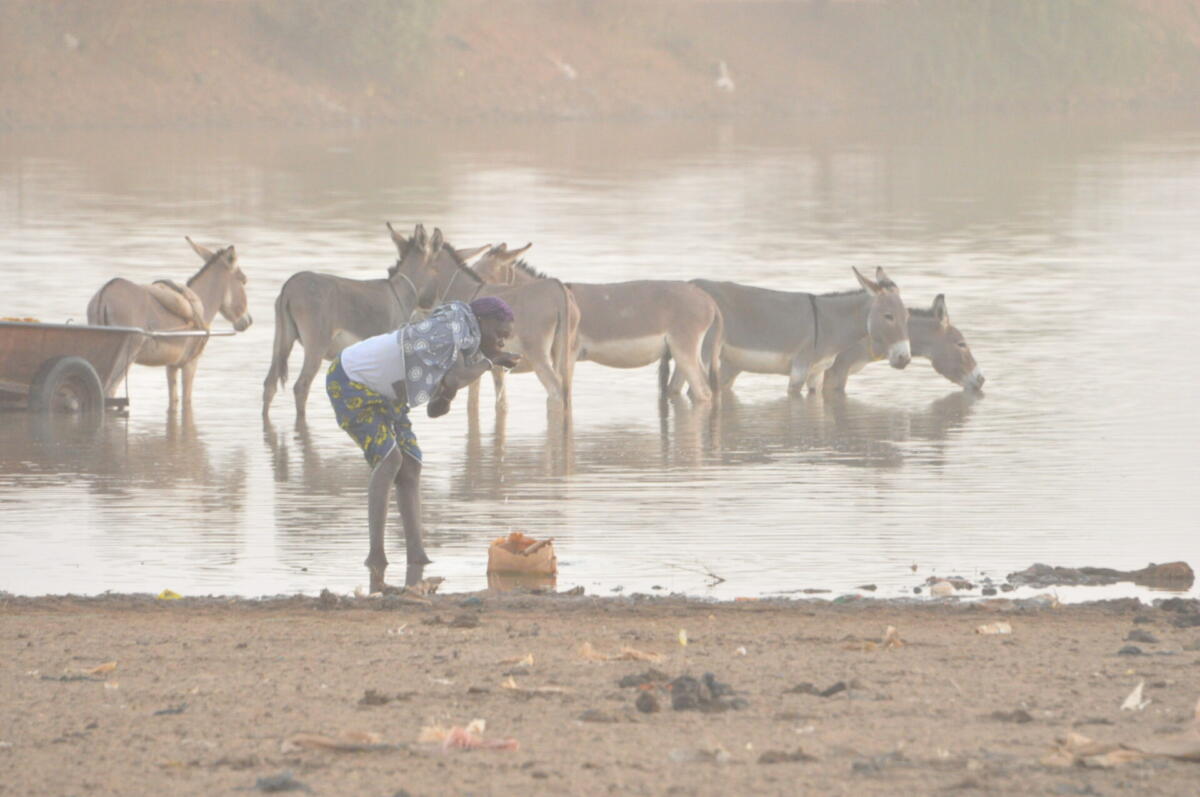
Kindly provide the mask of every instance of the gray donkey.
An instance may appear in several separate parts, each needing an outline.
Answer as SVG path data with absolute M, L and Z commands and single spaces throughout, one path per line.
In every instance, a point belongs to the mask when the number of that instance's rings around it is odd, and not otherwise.
M 970 390 L 980 390 L 985 382 L 985 378 L 961 332 L 950 323 L 944 295 L 939 293 L 929 309 L 910 309 L 908 328 L 912 356 L 929 359 L 935 371 L 950 381 Z M 823 389 L 827 393 L 844 392 L 848 377 L 872 362 L 882 360 L 882 356 L 874 356 L 864 340 L 838 355 L 833 364 L 825 373 Z
M 287 360 L 296 341 L 304 347 L 304 362 L 293 387 L 297 420 L 305 419 L 308 394 L 323 360 L 331 360 L 343 349 L 354 342 L 398 328 L 408 322 L 417 305 L 417 288 L 405 274 L 405 269 L 437 260 L 477 256 L 488 247 L 453 254 L 443 251 L 441 232 L 436 230 L 431 237 L 419 223 L 411 236 L 400 249 L 398 262 L 389 269 L 386 279 L 358 280 L 309 271 L 296 273 L 285 282 L 275 302 L 275 334 L 271 364 L 264 383 L 262 413 L 265 419 L 278 386 L 287 380 Z
M 872 356 L 886 356 L 892 366 L 901 370 L 912 360 L 907 325 L 908 313 L 895 283 L 878 267 L 873 281 L 852 269 L 863 290 L 823 294 L 777 291 L 730 282 L 692 281 L 715 300 L 725 321 L 725 339 L 721 357 L 720 384 L 727 389 L 741 372 L 788 374 L 790 394 L 798 395 L 807 383 L 811 389 L 820 389 L 824 374 L 842 351 L 863 343 Z M 678 369 L 671 386 L 679 386 Z M 705 339 L 706 357 L 709 346 Z

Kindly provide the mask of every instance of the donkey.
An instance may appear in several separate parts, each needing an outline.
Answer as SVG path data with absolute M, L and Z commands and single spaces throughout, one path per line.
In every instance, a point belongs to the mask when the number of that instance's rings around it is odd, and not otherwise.
M 944 295 L 939 293 L 929 309 L 910 309 L 908 328 L 912 356 L 929 359 L 935 371 L 950 381 L 969 390 L 981 390 L 985 379 L 962 333 L 950 323 Z M 823 388 L 826 393 L 844 392 L 849 375 L 856 373 L 869 363 L 883 358 L 873 355 L 865 340 L 840 353 L 826 373 Z
M 788 374 L 790 395 L 799 395 L 807 382 L 811 390 L 820 389 L 824 373 L 842 351 L 863 342 L 871 353 L 885 354 L 893 368 L 902 369 L 912 360 L 907 328 L 908 312 L 895 285 L 880 267 L 873 281 L 852 269 L 863 290 L 817 295 L 809 293 L 777 291 L 727 282 L 694 279 L 693 283 L 713 298 L 725 320 L 726 332 L 720 370 L 720 387 L 729 388 L 741 372 Z M 678 375 L 672 381 L 677 388 L 680 382 Z M 586 325 L 587 310 L 581 301 Z M 706 354 L 711 344 L 705 341 Z
M 706 335 L 720 340 L 723 327 L 721 315 L 710 298 L 685 282 L 645 280 L 610 284 L 567 283 L 580 311 L 579 333 L 573 359 L 590 360 L 609 367 L 626 368 L 642 367 L 660 360 L 660 387 L 668 394 L 665 374 L 672 356 L 678 362 L 677 372 L 686 375 L 692 399 L 703 402 L 711 399 L 720 355 L 718 348 L 714 367 L 704 368 L 699 358 L 700 344 Z M 524 284 L 543 276 L 512 255 L 522 255 L 532 244 L 522 248 L 479 264 L 476 269 L 486 281 Z M 668 393 L 675 395 L 680 393 L 681 383 Z
M 549 402 L 569 411 L 573 361 L 572 352 L 579 325 L 580 313 L 571 293 L 561 281 L 537 273 L 527 267 L 520 269 L 521 279 L 515 283 L 487 284 L 482 276 L 470 267 L 459 251 L 452 250 L 454 263 L 447 258 L 412 267 L 407 273 L 419 290 L 418 306 L 426 308 L 452 300 L 469 302 L 480 296 L 498 296 L 512 307 L 514 315 L 513 337 L 508 344 L 509 350 L 522 356 L 522 362 L 514 371 L 534 371 L 547 391 Z M 508 273 L 514 259 L 530 247 L 525 247 L 511 256 L 506 246 L 490 247 L 478 259 L 477 266 L 492 275 Z M 503 369 L 494 369 L 498 409 L 507 406 L 503 391 Z M 399 251 L 404 252 L 413 243 L 390 227 L 393 240 Z M 474 405 L 478 396 L 477 382 L 472 385 L 469 401 Z
M 496 286 L 525 287 L 526 291 L 498 294 L 511 303 L 515 301 L 521 306 L 515 309 L 514 351 L 523 354 L 522 362 L 511 371 L 518 373 L 534 371 L 546 389 L 551 403 L 559 395 L 562 408 L 569 408 L 569 397 L 580 318 L 580 312 L 574 297 L 561 281 L 547 276 L 529 266 L 521 256 L 531 247 L 532 243 L 518 249 L 510 250 L 502 243 L 489 249 L 472 268 L 485 283 Z M 507 406 L 504 369 L 496 368 L 492 371 L 497 410 Z M 547 298 L 527 289 L 546 281 L 554 286 L 553 295 Z M 477 406 L 481 382 L 475 381 L 469 388 L 469 406 Z M 565 302 L 565 337 L 558 334 L 560 302 Z
M 262 415 L 266 419 L 278 386 L 287 381 L 288 358 L 297 340 L 304 349 L 304 362 L 293 386 L 297 421 L 305 419 L 308 394 L 323 360 L 331 360 L 343 349 L 354 342 L 398 328 L 409 321 L 417 303 L 417 290 L 400 266 L 405 259 L 423 262 L 442 257 L 440 241 L 434 250 L 422 225 L 418 225 L 414 234 L 414 246 L 401 250 L 399 261 L 389 269 L 387 279 L 360 280 L 309 271 L 294 273 L 284 284 L 275 302 L 275 332 L 271 365 L 264 381 Z M 487 247 L 457 256 L 475 256 Z
M 232 245 L 214 252 L 185 237 L 192 248 L 204 261 L 203 267 L 182 286 L 169 280 L 161 280 L 148 284 L 137 284 L 122 278 L 113 278 L 92 296 L 87 309 L 88 324 L 138 327 L 153 331 L 207 330 L 218 310 L 240 333 L 252 324 L 245 288 L 246 276 L 239 266 L 235 249 Z M 193 381 L 199 358 L 208 339 L 204 335 L 173 338 L 148 338 L 139 350 L 134 363 L 153 366 L 166 366 L 170 409 L 178 405 L 176 374 L 182 372 L 183 404 L 191 404 Z

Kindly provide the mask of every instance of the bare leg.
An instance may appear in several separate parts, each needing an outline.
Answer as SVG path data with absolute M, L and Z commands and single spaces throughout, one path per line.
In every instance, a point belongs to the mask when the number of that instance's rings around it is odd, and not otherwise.
M 406 546 L 407 565 L 425 565 L 431 562 L 423 549 L 423 537 L 420 486 L 421 462 L 404 454 L 400 469 L 395 478 L 397 490 L 397 504 L 400 512 L 405 534 Z
M 368 493 L 369 554 L 365 562 L 370 572 L 370 592 L 381 592 L 385 587 L 384 576 L 388 562 L 384 548 L 384 531 L 387 517 L 388 495 L 392 484 L 401 468 L 403 456 L 398 447 L 394 447 L 375 467 L 370 475 Z

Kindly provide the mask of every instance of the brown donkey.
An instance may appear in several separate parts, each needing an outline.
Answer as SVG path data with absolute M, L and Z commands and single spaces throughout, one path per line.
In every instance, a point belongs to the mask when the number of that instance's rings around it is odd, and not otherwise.
M 526 266 L 515 268 L 514 263 L 529 246 L 510 253 L 505 245 L 489 248 L 480 256 L 475 269 L 470 268 L 460 252 L 454 251 L 457 262 L 451 263 L 445 259 L 409 269 L 408 273 L 421 294 L 420 307 L 427 308 L 453 300 L 469 302 L 481 296 L 496 296 L 505 300 L 512 308 L 514 316 L 513 335 L 508 342 L 508 350 L 521 355 L 522 361 L 514 371 L 533 371 L 546 389 L 550 404 L 569 410 L 573 360 L 572 353 L 580 318 L 579 310 L 570 292 L 561 281 L 538 274 Z M 506 407 L 502 369 L 493 369 L 498 408 Z M 483 275 L 488 274 L 498 279 L 519 270 L 521 278 L 490 285 Z M 398 250 L 403 251 L 412 243 L 393 229 L 392 236 Z M 474 406 L 478 399 L 478 380 L 470 386 L 469 401 Z
M 980 390 L 985 382 L 985 378 L 961 332 L 950 323 L 944 295 L 939 293 L 929 309 L 910 309 L 908 328 L 912 357 L 929 359 L 935 371 L 950 381 L 969 390 Z M 848 377 L 872 362 L 883 360 L 882 356 L 873 354 L 865 340 L 842 352 L 826 372 L 823 389 L 827 394 L 844 391 Z
M 246 276 L 239 266 L 235 249 L 232 245 L 214 252 L 186 238 L 193 249 L 206 263 L 183 287 L 169 280 L 161 280 L 148 284 L 137 284 L 122 278 L 113 278 L 92 296 L 87 309 L 88 324 L 137 327 L 153 331 L 207 330 L 218 311 L 240 332 L 252 324 L 245 290 Z M 178 405 L 176 374 L 182 372 L 183 405 L 190 405 L 194 377 L 200 355 L 205 347 L 207 336 L 170 338 L 148 338 L 135 357 L 135 363 L 152 366 L 166 366 L 170 408 Z
M 667 392 L 665 373 L 673 356 L 678 365 L 677 371 L 686 377 L 693 400 L 708 401 L 712 396 L 720 357 L 719 342 L 714 366 L 705 369 L 700 360 L 700 346 L 705 337 L 721 341 L 723 320 L 715 304 L 704 292 L 685 282 L 643 280 L 630 282 L 601 284 L 567 283 L 580 312 L 578 341 L 572 347 L 573 359 L 593 361 L 610 367 L 635 368 L 660 362 L 661 387 Z M 475 268 L 486 281 L 521 285 L 543 277 L 516 258 L 486 258 Z M 513 252 L 519 257 L 531 244 Z M 679 393 L 680 383 L 670 392 Z

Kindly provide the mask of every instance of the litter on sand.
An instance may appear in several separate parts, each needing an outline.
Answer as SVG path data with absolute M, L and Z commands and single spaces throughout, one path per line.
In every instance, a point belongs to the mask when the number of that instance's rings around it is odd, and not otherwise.
M 591 661 L 634 661 L 656 663 L 662 661 L 664 657 L 662 654 L 647 652 L 623 645 L 618 653 L 608 654 L 596 650 L 589 642 L 585 641 L 580 647 L 580 655 L 585 659 Z
M 156 597 L 157 600 L 175 600 L 182 599 L 183 596 L 169 589 L 163 589 Z
M 501 683 L 501 688 L 515 692 L 519 694 L 534 695 L 567 694 L 570 690 L 565 687 L 552 685 L 533 687 L 527 687 L 519 686 L 513 677 L 509 676 L 506 680 Z
M 1151 701 L 1147 699 L 1143 700 L 1143 693 L 1145 682 L 1143 679 L 1137 685 L 1129 694 L 1125 699 L 1121 705 L 1121 711 L 1139 711 L 1148 706 Z
M 378 734 L 364 731 L 347 731 L 335 736 L 305 733 L 294 734 L 281 741 L 281 753 L 290 753 L 306 750 L 322 750 L 340 752 L 369 752 L 399 749 L 397 745 L 382 743 Z
M 1064 767 L 1079 766 L 1098 768 L 1113 768 L 1130 762 L 1153 758 L 1200 763 L 1200 699 L 1195 706 L 1192 720 L 1182 733 L 1166 737 L 1157 736 L 1140 743 L 1109 743 L 1097 741 L 1073 732 L 1057 739 L 1054 748 L 1041 759 L 1043 765 Z M 1134 691 L 1140 696 L 1142 682 Z
M 974 633 L 982 635 L 1006 635 L 1012 633 L 1012 627 L 1010 623 L 1002 621 L 992 623 L 984 624 L 977 627 Z
M 843 646 L 846 650 L 851 650 L 872 651 L 880 648 L 887 649 L 892 649 L 902 647 L 906 644 L 900 637 L 897 630 L 894 626 L 888 626 L 882 639 L 878 642 L 871 640 L 852 641 Z
M 485 720 L 476 718 L 465 726 L 452 726 L 448 728 L 440 726 L 426 726 L 421 729 L 418 740 L 422 744 L 439 744 L 445 753 L 455 749 L 468 750 L 477 750 L 481 749 L 515 751 L 519 749 L 519 743 L 514 739 L 486 739 L 482 736 L 486 727 Z

